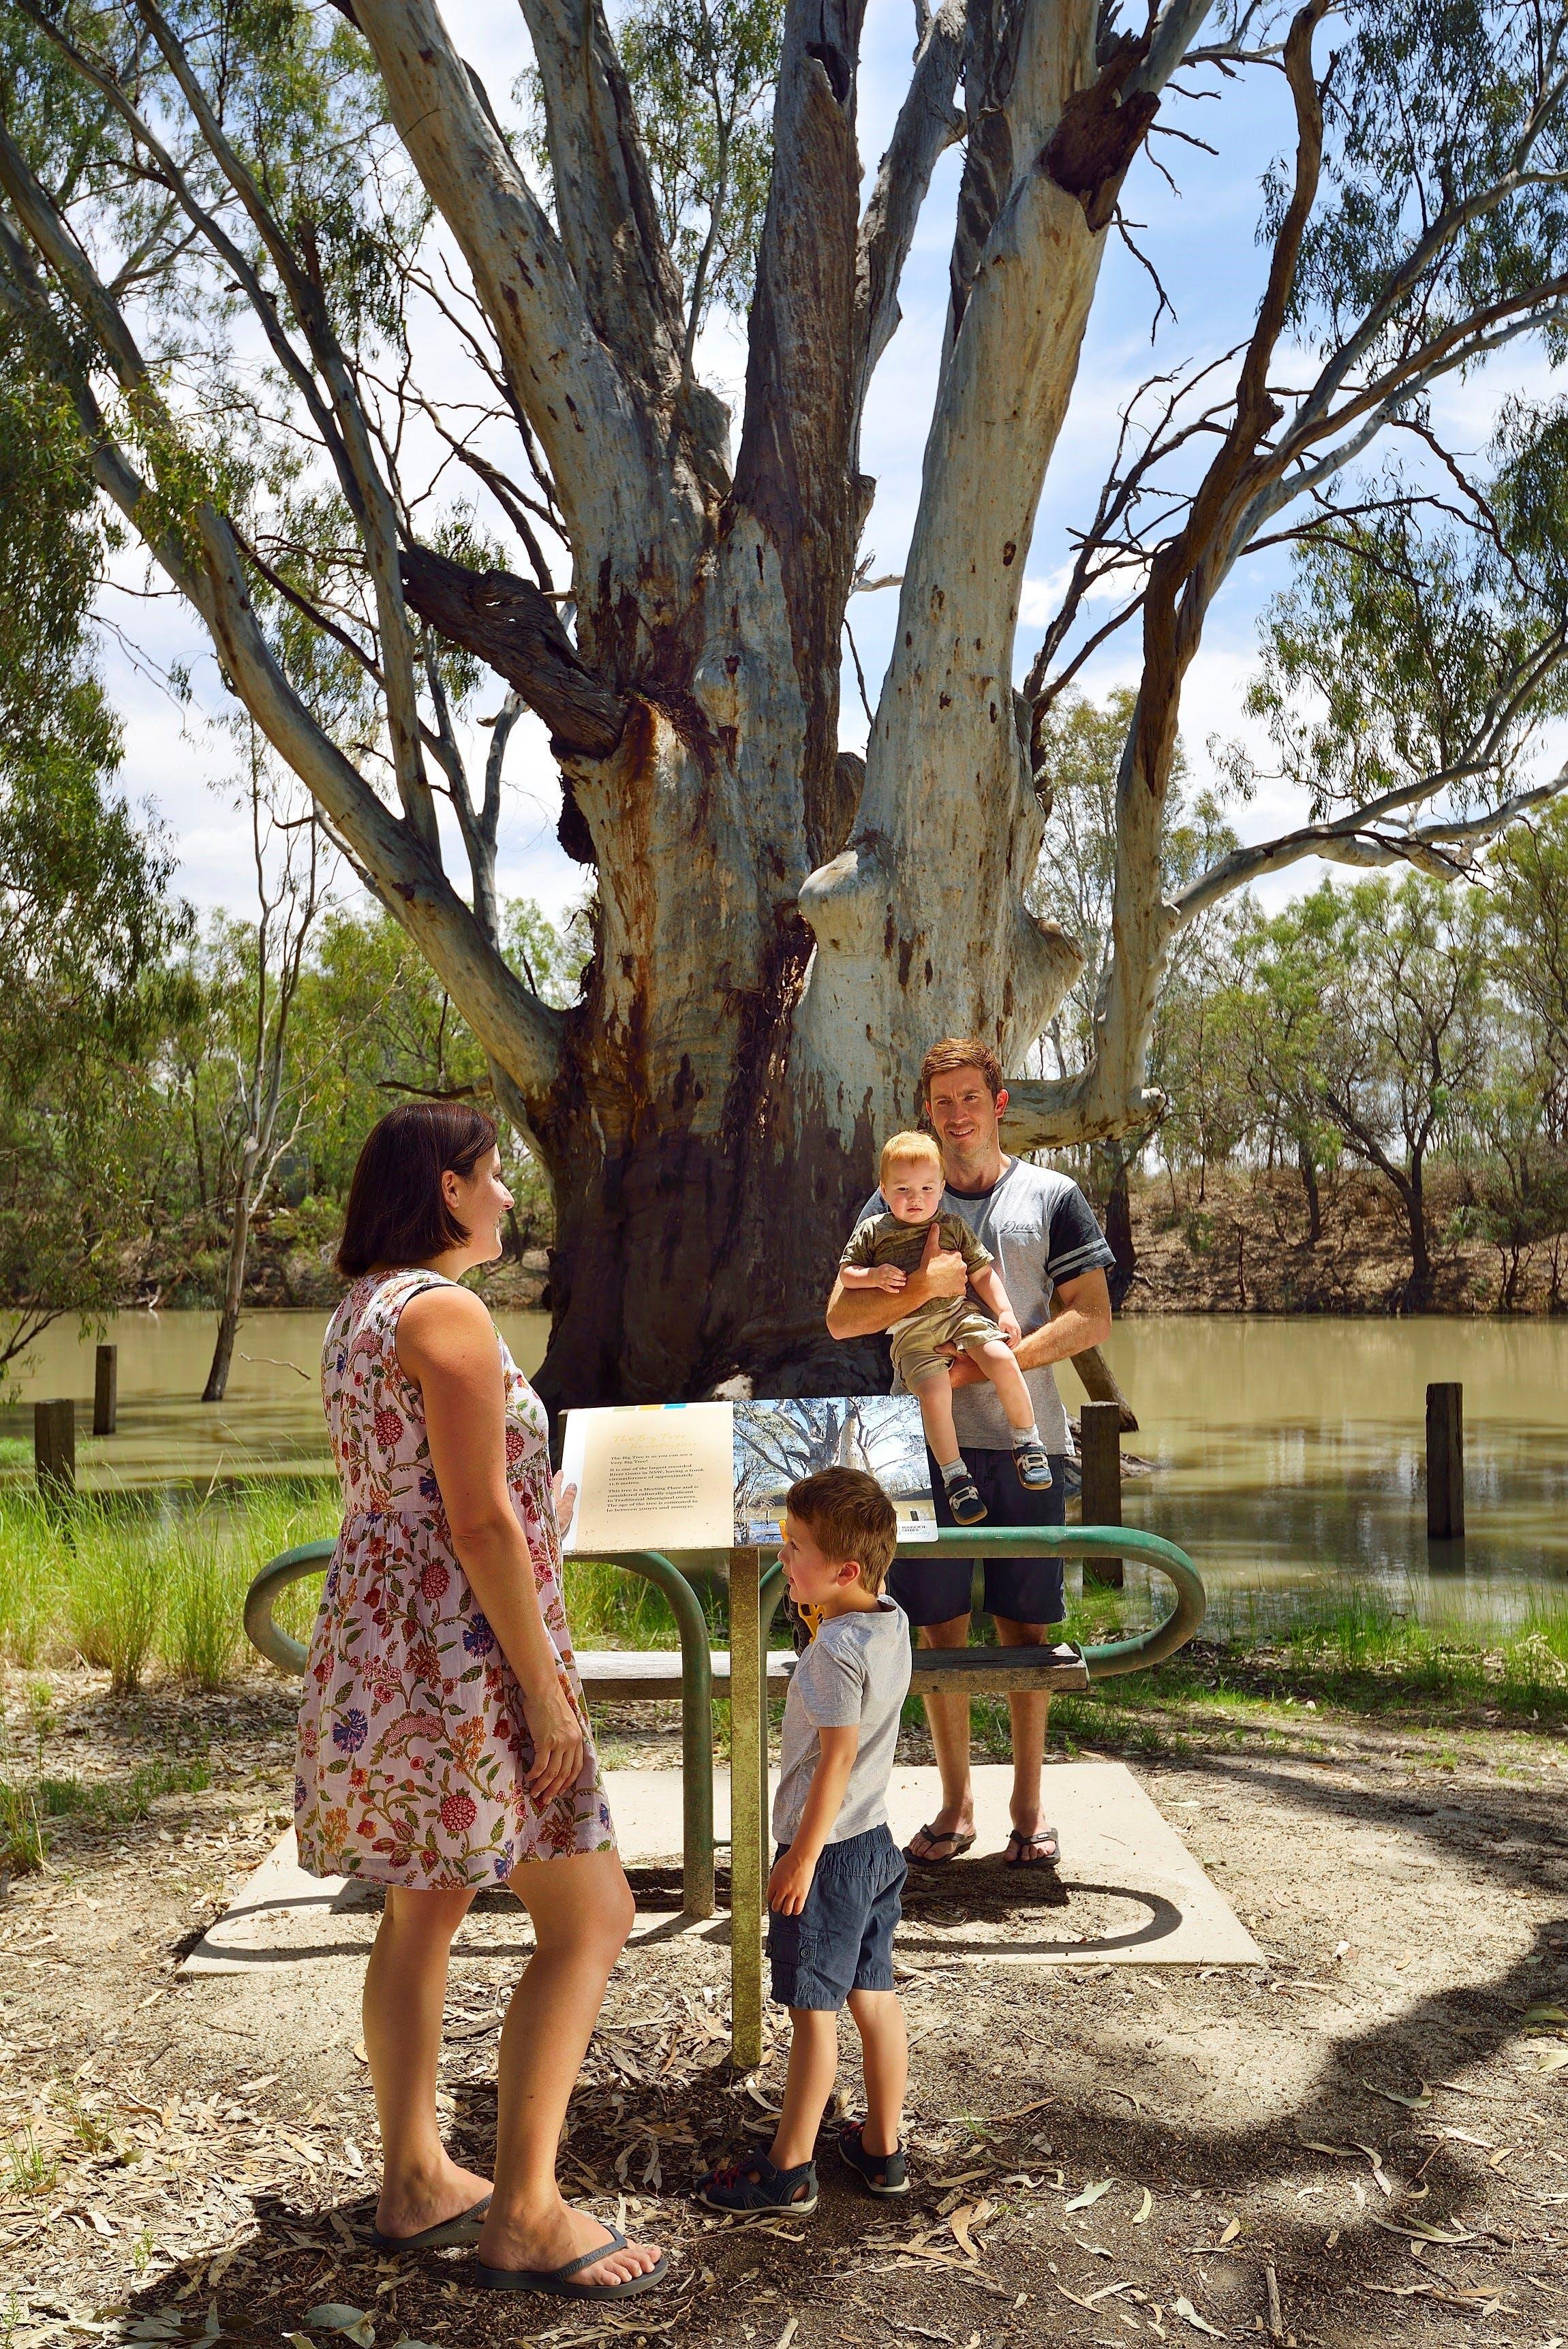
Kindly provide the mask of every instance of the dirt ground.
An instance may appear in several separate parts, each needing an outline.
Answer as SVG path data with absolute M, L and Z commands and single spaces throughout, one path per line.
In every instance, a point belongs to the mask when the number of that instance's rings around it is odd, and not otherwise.
M 923 1909 L 901 1944 L 913 2052 L 911 2202 L 889 2208 L 861 2199 L 829 2148 L 815 2219 L 737 2225 L 703 2215 L 684 2191 L 711 2155 L 763 2136 L 782 2080 L 781 2052 L 747 2079 L 726 2065 L 727 1948 L 676 1926 L 622 1961 L 573 2109 L 563 2164 L 570 2191 L 671 2246 L 672 2288 L 612 2309 L 470 2293 L 462 2252 L 389 2260 L 363 2243 L 377 2158 L 373 2103 L 356 2045 L 359 1942 L 269 1975 L 177 1980 L 177 1960 L 277 1837 L 287 1775 L 291 1693 L 270 1681 L 229 1697 L 114 1699 L 85 1673 L 55 1681 L 43 1769 L 101 1786 L 153 1755 L 208 1747 L 211 1785 L 158 1797 L 139 1822 L 111 1826 L 89 1808 L 60 1827 L 46 1872 L 15 1880 L 0 1902 L 0 2343 L 7 2349 L 100 2340 L 438 2344 L 643 2342 L 807 2349 L 830 2344 L 1186 2344 L 1253 2336 L 1301 2344 L 1568 2344 L 1568 1747 L 1549 1734 L 1450 1733 L 1383 1718 L 1169 1720 L 1163 1749 L 1126 1757 L 1255 1933 L 1268 1964 L 1247 1971 L 1047 1966 L 965 1955 L 965 1906 Z M 493 2116 L 494 2031 L 525 1954 L 517 1910 L 492 1903 L 464 1930 L 452 1971 L 443 2096 L 456 2148 L 481 2167 Z M 674 1728 L 642 1713 L 604 1723 L 611 1760 L 674 1759 Z M 28 1687 L 8 1686 L 13 1754 L 30 1744 Z

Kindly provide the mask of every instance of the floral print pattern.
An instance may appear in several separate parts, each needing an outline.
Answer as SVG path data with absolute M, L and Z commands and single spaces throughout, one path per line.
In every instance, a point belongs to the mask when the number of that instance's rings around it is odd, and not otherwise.
M 345 1516 L 313 1633 L 297 1730 L 295 1823 L 301 1864 L 310 1872 L 444 1889 L 504 1880 L 520 1862 L 614 1847 L 614 1837 L 566 1628 L 544 1410 L 497 1334 L 506 1388 L 507 1480 L 531 1558 L 542 1618 L 585 1733 L 584 1766 L 572 1788 L 541 1806 L 525 1784 L 533 1753 L 520 1687 L 456 1557 L 428 1451 L 421 1397 L 397 1363 L 395 1335 L 403 1305 L 443 1277 L 419 1269 L 364 1278 L 350 1288 L 329 1324 L 323 1351 L 322 1394 L 344 1491 Z

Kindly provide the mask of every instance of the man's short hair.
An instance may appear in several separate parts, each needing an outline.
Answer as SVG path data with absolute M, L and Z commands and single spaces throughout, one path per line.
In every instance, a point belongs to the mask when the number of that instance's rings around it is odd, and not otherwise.
M 788 1511 L 808 1527 L 824 1558 L 834 1565 L 854 1560 L 860 1564 L 862 1586 L 873 1594 L 881 1591 L 897 1545 L 897 1518 L 892 1506 L 877 1479 L 866 1472 L 835 1465 L 801 1479 L 790 1486 L 785 1500 Z
M 920 1068 L 920 1089 L 923 1104 L 928 1104 L 932 1081 L 935 1077 L 968 1067 L 975 1068 L 984 1078 L 994 1102 L 1004 1087 L 1006 1081 L 1001 1063 L 995 1050 L 976 1038 L 947 1038 L 933 1045 L 925 1054 Z
M 934 1136 L 923 1132 L 907 1131 L 893 1135 L 883 1145 L 879 1161 L 879 1181 L 884 1187 L 891 1169 L 901 1164 L 930 1161 L 941 1168 L 941 1153 Z

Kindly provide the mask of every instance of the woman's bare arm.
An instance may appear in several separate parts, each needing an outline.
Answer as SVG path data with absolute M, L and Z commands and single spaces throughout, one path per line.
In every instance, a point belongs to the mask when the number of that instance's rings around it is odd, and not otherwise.
M 541 1613 L 531 1559 L 507 1485 L 504 1389 L 497 1332 L 480 1299 L 458 1285 L 422 1290 L 405 1306 L 398 1320 L 397 1350 L 400 1365 L 423 1395 L 432 1468 L 438 1481 L 454 1547 L 477 1598 L 522 1689 L 529 1730 L 536 1751 L 527 1781 L 536 1799 L 546 1802 L 573 1784 L 583 1766 L 583 1735 Z

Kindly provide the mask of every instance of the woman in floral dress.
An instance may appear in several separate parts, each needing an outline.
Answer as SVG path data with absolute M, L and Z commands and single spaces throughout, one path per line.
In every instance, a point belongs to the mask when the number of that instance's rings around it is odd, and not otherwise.
M 365 1979 L 364 2024 L 384 2144 L 377 2240 L 410 2248 L 478 2240 L 480 2283 L 600 2299 L 647 2289 L 665 2276 L 665 2259 L 563 2201 L 554 2177 L 559 2132 L 607 1982 L 634 1920 L 562 1608 L 559 1533 L 543 1410 L 461 1273 L 500 1255 L 500 1224 L 511 1206 L 490 1118 L 466 1103 L 417 1103 L 393 1110 L 366 1138 L 353 1177 L 338 1266 L 352 1284 L 329 1325 L 323 1354 L 323 1397 L 344 1489 L 345 1518 L 313 1635 L 297 1738 L 296 1832 L 304 1868 L 384 1882 L 387 1906 Z M 495 2184 L 455 2165 L 439 2139 L 435 2097 L 449 1944 L 477 1890 L 503 1881 L 530 1910 L 536 1943 L 501 2030 Z

